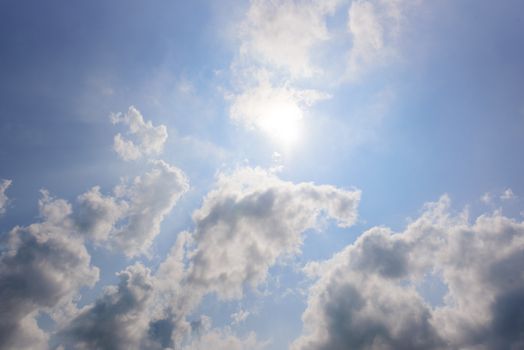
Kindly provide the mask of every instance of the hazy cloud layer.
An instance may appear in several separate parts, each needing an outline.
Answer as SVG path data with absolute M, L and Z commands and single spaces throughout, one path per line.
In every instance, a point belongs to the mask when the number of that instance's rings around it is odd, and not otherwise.
M 25 227 L 16 227 L 9 232 L 2 243 L 2 254 L 0 258 L 0 308 L 2 317 L 0 319 L 0 348 L 33 349 L 47 348 L 47 336 L 37 325 L 35 319 L 39 312 L 48 312 L 58 323 L 71 306 L 72 298 L 78 293 L 81 286 L 91 286 L 98 280 L 98 269 L 91 266 L 90 257 L 84 246 L 82 239 L 74 234 L 74 226 L 70 218 L 71 207 L 65 200 L 50 198 L 46 191 L 39 203 L 41 221 Z
M 408 1 L 400 0 L 388 0 L 378 1 L 358 0 L 351 2 L 348 14 L 348 31 L 351 37 L 352 43 L 349 53 L 348 68 L 348 78 L 351 80 L 356 80 L 367 70 L 376 65 L 382 65 L 394 59 L 396 54 L 396 45 L 401 27 L 403 12 L 403 8 Z
M 11 180 L 3 179 L 0 182 L 0 216 L 2 216 L 6 211 L 7 206 L 9 199 L 7 195 L 6 196 L 6 191 L 10 186 L 12 182 Z
M 364 233 L 355 242 L 326 262 L 309 266 L 309 272 L 314 271 L 321 276 L 311 290 L 307 308 L 303 315 L 304 333 L 294 344 L 293 349 L 397 349 L 401 348 L 422 349 L 474 348 L 499 349 L 521 348 L 524 344 L 523 322 L 524 276 L 521 267 L 524 262 L 524 223 L 503 216 L 499 213 L 480 216 L 471 224 L 465 214 L 454 216 L 449 213 L 449 199 L 443 196 L 438 202 L 427 205 L 424 213 L 400 234 L 385 228 L 374 228 Z M 417 288 L 427 275 L 438 276 L 448 288 L 443 307 L 432 306 L 424 301 Z
M 131 106 L 125 114 L 119 113 L 111 116 L 111 120 L 113 124 L 125 124 L 128 128 L 127 134 L 131 137 L 129 138 L 119 133 L 115 135 L 113 148 L 122 159 L 127 161 L 139 159 L 144 156 L 148 156 L 157 155 L 161 153 L 168 136 L 167 129 L 165 125 L 154 126 L 151 121 L 145 121 L 141 113 L 135 107 Z
M 293 1 L 289 0 L 279 1 L 270 1 L 252 0 L 240 29 L 241 37 L 240 53 L 248 59 L 282 68 L 290 72 L 294 76 L 310 76 L 320 68 L 314 67 L 311 61 L 311 51 L 317 44 L 328 39 L 329 35 L 326 23 L 326 16 L 333 13 L 341 1 L 335 0 L 320 1 L 316 0 Z

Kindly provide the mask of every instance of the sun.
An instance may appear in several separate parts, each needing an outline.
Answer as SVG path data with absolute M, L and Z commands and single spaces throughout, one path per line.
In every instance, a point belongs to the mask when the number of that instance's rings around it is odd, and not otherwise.
M 301 132 L 301 126 L 303 117 L 301 109 L 294 103 L 281 101 L 283 102 L 272 104 L 267 110 L 266 114 L 259 121 L 260 128 L 274 140 L 279 143 L 285 146 L 290 146 L 294 144 L 299 140 Z

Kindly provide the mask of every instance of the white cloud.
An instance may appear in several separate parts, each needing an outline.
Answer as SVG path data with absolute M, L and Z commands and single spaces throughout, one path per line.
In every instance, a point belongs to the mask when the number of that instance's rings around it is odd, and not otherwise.
M 131 185 L 121 185 L 117 190 L 118 196 L 128 199 L 128 207 L 125 218 L 126 224 L 118 229 L 113 238 L 117 246 L 124 250 L 127 255 L 132 256 L 146 252 L 153 240 L 160 231 L 160 225 L 164 218 L 172 209 L 178 200 L 189 188 L 189 183 L 187 177 L 181 170 L 162 161 L 154 161 L 152 170 L 139 177 L 135 178 Z
M 39 204 L 42 221 L 25 227 L 14 227 L 4 239 L 0 264 L 0 307 L 2 314 L 0 321 L 0 348 L 35 349 L 46 348 L 47 335 L 38 328 L 35 318 L 39 312 L 48 312 L 56 321 L 61 322 L 61 316 L 67 312 L 59 309 L 69 307 L 81 286 L 92 286 L 98 279 L 98 269 L 90 265 L 90 258 L 81 238 L 74 234 L 74 226 L 70 217 L 71 207 L 65 200 L 51 198 L 45 190 Z
M 10 186 L 12 182 L 11 180 L 3 179 L 2 179 L 0 183 L 0 216 L 4 214 L 6 212 L 6 208 L 9 201 L 9 199 L 5 193 L 6 191 Z
M 132 105 L 125 114 L 118 113 L 111 116 L 111 120 L 113 124 L 117 124 L 122 123 L 128 127 L 128 134 L 134 139 L 128 139 L 119 133 L 114 138 L 114 143 L 113 147 L 120 157 L 126 161 L 139 159 L 143 156 L 147 156 L 156 155 L 161 153 L 168 136 L 167 129 L 165 125 L 154 126 L 151 121 L 144 121 L 143 117 L 139 111 Z
M 516 197 L 511 188 L 508 188 L 501 194 L 500 199 L 503 200 L 510 200 L 515 198 Z
M 362 73 L 372 66 L 384 64 L 388 60 L 390 60 L 395 57 L 395 45 L 399 35 L 402 13 L 402 1 L 398 0 L 375 1 L 367 0 L 358 0 L 352 2 L 348 14 L 348 30 L 352 38 L 352 45 L 349 55 L 348 71 L 349 79 L 354 80 L 358 79 Z
M 232 324 L 235 325 L 239 324 L 245 321 L 250 314 L 250 312 L 246 310 L 241 309 L 236 312 L 232 314 L 231 313 Z
M 492 195 L 488 192 L 487 192 L 483 194 L 480 199 L 482 203 L 486 204 L 486 205 L 491 203 L 492 201 Z
M 401 233 L 396 234 L 385 228 L 374 228 L 366 232 L 353 243 L 328 261 L 320 264 L 314 269 L 320 276 L 310 292 L 308 306 L 303 315 L 304 333 L 293 345 L 293 349 L 367 349 L 371 348 L 390 349 L 410 348 L 416 349 L 469 348 L 480 347 L 490 349 L 523 347 L 524 341 L 521 329 L 523 319 L 524 277 L 521 267 L 524 262 L 524 223 L 503 216 L 499 213 L 479 216 L 472 224 L 465 215 L 453 216 L 449 213 L 449 199 L 443 196 L 439 202 L 427 205 L 424 213 Z M 428 273 L 437 273 L 449 289 L 442 306 L 428 305 L 417 291 L 416 285 Z
M 240 53 L 249 60 L 285 69 L 294 76 L 310 76 L 318 70 L 311 62 L 311 50 L 319 43 L 328 39 L 329 35 L 326 23 L 326 17 L 334 12 L 337 6 L 342 1 L 334 0 L 309 0 L 295 1 L 291 0 L 275 1 L 252 0 L 247 12 L 246 17 L 240 28 L 241 40 Z
M 274 175 L 262 169 L 242 168 L 229 175 L 219 174 L 215 189 L 208 193 L 201 208 L 194 212 L 193 217 L 196 227 L 192 235 L 194 248 L 189 251 L 190 264 L 185 281 L 191 288 L 202 293 L 216 292 L 221 298 L 233 298 L 241 296 L 244 285 L 255 287 L 265 280 L 270 266 L 276 263 L 277 259 L 283 256 L 297 254 L 300 250 L 304 231 L 319 227 L 319 218 L 322 214 L 337 221 L 339 226 L 346 227 L 352 225 L 357 217 L 357 208 L 361 192 L 344 190 L 328 185 L 315 185 L 311 183 L 302 183 L 296 184 L 280 180 Z M 221 251 L 217 254 L 216 249 L 219 245 Z
M 78 197 L 77 209 L 73 216 L 76 225 L 76 229 L 97 243 L 110 240 L 113 246 L 123 250 L 126 255 L 133 256 L 146 253 L 155 237 L 159 234 L 161 224 L 164 218 L 172 209 L 181 196 L 189 189 L 189 182 L 186 176 L 181 170 L 162 161 L 151 161 L 152 169 L 141 176 L 136 177 L 131 184 L 123 183 L 114 189 L 115 196 L 105 196 L 100 193 L 100 187 L 95 187 Z
M 272 86 L 267 79 L 261 79 L 257 86 L 253 86 L 244 90 L 241 94 L 233 96 L 233 100 L 230 110 L 230 116 L 232 120 L 241 124 L 249 129 L 257 129 L 264 132 L 270 137 L 278 141 L 289 142 L 296 140 L 299 136 L 304 109 L 318 101 L 329 97 L 329 95 L 313 90 L 296 90 L 286 86 L 276 87 Z

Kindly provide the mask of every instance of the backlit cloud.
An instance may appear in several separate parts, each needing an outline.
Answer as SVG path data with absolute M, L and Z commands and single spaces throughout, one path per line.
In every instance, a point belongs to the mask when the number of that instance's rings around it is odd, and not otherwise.
M 46 349 L 48 336 L 36 323 L 35 318 L 40 312 L 46 312 L 58 322 L 62 321 L 61 316 L 70 305 L 82 286 L 93 286 L 98 279 L 99 270 L 91 265 L 90 257 L 80 236 L 75 235 L 73 222 L 70 218 L 71 206 L 64 200 L 51 198 L 47 192 L 43 192 L 42 198 L 39 202 L 39 209 L 42 220 L 26 227 L 16 227 L 11 230 L 2 243 L 2 253 L 0 259 L 0 308 L 2 316 L 0 320 L 0 347 L 8 349 Z
M 311 50 L 322 41 L 329 39 L 329 32 L 326 24 L 327 16 L 333 13 L 341 1 L 337 0 L 318 1 L 314 0 L 293 1 L 289 0 L 279 1 L 270 1 L 252 0 L 244 21 L 241 26 L 241 40 L 240 53 L 249 59 L 257 62 L 269 64 L 287 70 L 294 76 L 309 76 L 319 69 L 311 63 Z
M 129 128 L 127 133 L 132 138 L 128 138 L 119 133 L 115 135 L 113 148 L 122 159 L 127 161 L 131 160 L 135 160 L 145 156 L 157 155 L 161 153 L 168 136 L 166 126 L 162 125 L 154 126 L 151 121 L 145 121 L 141 113 L 132 105 L 125 114 L 120 113 L 111 115 L 111 120 L 113 124 L 124 124 Z
M 449 199 L 444 196 L 438 202 L 427 205 L 424 213 L 401 233 L 395 233 L 386 228 L 373 228 L 359 237 L 357 241 L 318 267 L 319 279 L 311 289 L 307 308 L 303 316 L 305 333 L 293 344 L 293 349 L 368 349 L 372 348 L 389 349 L 409 348 L 414 349 L 470 348 L 482 345 L 489 349 L 522 347 L 524 339 L 518 325 L 522 322 L 521 304 L 524 297 L 524 275 L 520 267 L 524 261 L 524 223 L 503 216 L 499 213 L 480 216 L 471 224 L 465 214 L 454 216 L 449 212 Z M 425 301 L 416 288 L 428 274 L 436 276 L 448 287 L 443 306 L 434 306 Z

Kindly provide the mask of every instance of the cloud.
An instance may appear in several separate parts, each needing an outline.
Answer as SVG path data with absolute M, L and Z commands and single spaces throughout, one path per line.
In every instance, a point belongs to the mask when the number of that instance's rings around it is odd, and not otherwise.
M 131 184 L 124 183 L 114 188 L 115 196 L 105 196 L 100 193 L 100 187 L 95 187 L 78 197 L 76 213 L 73 215 L 77 230 L 96 242 L 99 243 L 109 239 L 114 246 L 122 250 L 129 256 L 146 253 L 152 242 L 160 231 L 160 226 L 164 218 L 172 209 L 181 196 L 189 189 L 189 182 L 186 176 L 181 170 L 162 161 L 151 161 L 152 169 L 141 176 L 136 177 Z
M 500 199 L 503 200 L 510 200 L 515 198 L 516 196 L 513 192 L 511 188 L 508 188 L 501 194 Z
M 3 179 L 2 179 L 0 183 L 0 216 L 4 214 L 6 212 L 6 208 L 9 201 L 9 199 L 5 193 L 6 191 L 10 186 L 12 182 L 11 180 Z
M 79 196 L 77 200 L 77 207 L 74 214 L 75 222 L 79 231 L 83 233 L 96 242 L 104 241 L 108 239 L 111 232 L 113 232 L 115 224 L 122 218 L 129 209 L 129 204 L 123 200 L 118 201 L 115 197 L 101 195 L 100 186 L 95 186 L 89 191 Z
M 354 244 L 348 246 L 329 260 L 309 269 L 318 273 L 319 278 L 310 291 L 308 306 L 303 315 L 304 332 L 293 344 L 292 349 L 368 349 L 372 348 L 389 349 L 407 348 L 414 349 L 471 348 L 481 346 L 488 349 L 519 348 L 524 344 L 524 335 L 521 327 L 524 317 L 522 308 L 524 275 L 520 267 L 524 262 L 524 223 L 503 216 L 499 213 L 480 216 L 471 224 L 465 214 L 454 216 L 449 213 L 449 199 L 444 196 L 438 202 L 427 205 L 424 213 L 401 233 L 394 233 L 386 228 L 374 228 L 361 235 Z M 448 289 L 443 306 L 428 305 L 416 288 L 427 274 L 437 274 Z
M 68 307 L 82 286 L 92 286 L 98 279 L 98 269 L 90 265 L 90 258 L 81 238 L 74 234 L 73 224 L 70 218 L 71 206 L 64 200 L 51 198 L 44 190 L 39 205 L 42 221 L 25 227 L 16 227 L 12 229 L 2 243 L 2 253 L 0 257 L 0 308 L 2 316 L 0 320 L 0 348 L 35 349 L 46 348 L 47 335 L 39 329 L 35 319 L 39 312 L 46 312 L 58 322 L 65 311 L 59 309 Z
M 233 101 L 230 110 L 230 116 L 232 120 L 239 123 L 249 129 L 256 129 L 266 133 L 266 134 L 274 139 L 282 141 L 292 140 L 297 138 L 300 131 L 300 124 L 303 117 L 303 110 L 318 101 L 329 97 L 330 96 L 315 90 L 296 90 L 286 86 L 276 87 L 272 86 L 267 78 L 262 78 L 256 86 L 252 86 L 246 89 L 241 93 L 233 97 Z
M 128 133 L 133 139 L 128 139 L 119 133 L 115 135 L 113 148 L 121 158 L 127 161 L 132 160 L 136 160 L 144 156 L 150 156 L 160 154 L 166 141 L 168 136 L 167 129 L 165 125 L 154 126 L 151 121 L 144 121 L 143 117 L 140 112 L 132 105 L 125 114 L 118 113 L 111 116 L 111 120 L 113 124 L 125 124 L 128 128 Z
M 284 69 L 294 76 L 309 76 L 319 69 L 311 64 L 311 50 L 319 43 L 328 39 L 329 35 L 326 23 L 326 17 L 334 12 L 340 1 L 336 0 L 321 1 L 315 0 L 293 1 L 289 0 L 279 1 L 272 1 L 252 0 L 247 12 L 246 17 L 239 29 L 241 41 L 240 54 L 251 60 Z
M 127 255 L 132 256 L 146 252 L 153 240 L 160 231 L 160 225 L 164 218 L 172 209 L 178 200 L 189 188 L 189 182 L 185 174 L 179 169 L 160 160 L 153 162 L 152 170 L 137 178 L 129 185 L 122 185 L 117 188 L 117 195 L 128 200 L 128 209 L 125 216 L 125 225 L 119 228 L 113 238 L 116 245 L 124 251 Z
M 403 1 L 397 0 L 375 1 L 362 0 L 352 1 L 348 14 L 348 30 L 352 39 L 352 46 L 349 53 L 348 70 L 349 79 L 354 80 L 358 79 L 363 72 L 367 70 L 372 66 L 384 64 L 387 60 L 394 58 L 395 54 L 395 46 L 399 34 L 402 16 L 403 5 Z
M 214 190 L 206 195 L 202 207 L 194 212 L 193 217 L 196 227 L 192 235 L 192 244 L 194 248 L 189 251 L 189 267 L 185 281 L 193 289 L 202 293 L 216 292 L 221 298 L 235 298 L 241 296 L 244 284 L 255 287 L 265 280 L 270 266 L 276 263 L 277 259 L 283 256 L 297 254 L 300 250 L 304 231 L 319 227 L 319 219 L 322 214 L 337 221 L 339 226 L 347 227 L 353 224 L 357 217 L 357 208 L 360 197 L 360 192 L 339 189 L 333 186 L 304 183 L 295 184 L 281 180 L 274 175 L 264 170 L 256 168 L 241 168 L 231 174 L 219 174 Z M 220 252 L 215 251 L 219 245 Z
M 487 205 L 491 203 L 492 201 L 492 195 L 488 192 L 487 192 L 483 194 L 480 199 L 482 203 L 483 203 Z
M 153 287 L 153 282 L 149 269 L 140 264 L 136 263 L 118 274 L 120 281 L 117 287 L 113 286 L 107 287 L 103 296 L 92 305 L 85 307 L 64 329 L 60 331 L 59 336 L 64 345 L 69 348 L 82 349 L 139 349 L 149 324 L 149 318 L 146 311 L 147 303 L 151 296 Z
M 212 329 L 206 332 L 202 335 L 198 337 L 189 344 L 181 348 L 184 350 L 205 350 L 209 349 L 222 350 L 258 350 L 266 347 L 268 343 L 260 342 L 258 341 L 254 332 L 250 332 L 247 336 L 241 338 L 232 333 L 230 329 Z
M 250 312 L 246 310 L 241 309 L 236 312 L 232 314 L 231 313 L 232 324 L 235 325 L 239 324 L 245 321 L 250 314 Z

